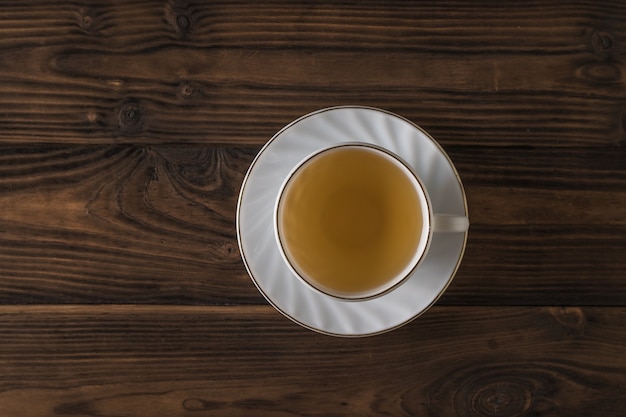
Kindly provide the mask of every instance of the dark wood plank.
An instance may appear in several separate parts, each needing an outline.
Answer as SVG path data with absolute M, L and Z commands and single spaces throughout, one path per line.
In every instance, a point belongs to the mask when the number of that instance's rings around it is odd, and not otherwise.
M 603 417 L 622 416 L 625 404 L 626 358 L 623 354 L 626 312 L 623 308 L 467 308 L 437 307 L 403 328 L 384 335 L 361 339 L 340 339 L 316 334 L 292 323 L 269 307 L 156 307 L 108 306 L 28 307 L 0 307 L 0 334 L 11 336 L 0 338 L 0 411 L 1 415 L 40 416 L 44 415 L 187 416 L 193 414 L 229 416 L 253 415 L 262 416 L 322 415 L 343 416 L 366 415 L 501 416 L 544 415 L 593 416 L 601 410 Z
M 247 276 L 237 248 L 235 225 L 236 200 L 243 177 L 258 148 L 210 147 L 52 146 L 44 147 L 3 147 L 0 153 L 0 303 L 131 303 L 234 304 L 265 303 Z M 540 304 L 625 305 L 626 285 L 624 281 L 626 240 L 626 154 L 624 148 L 495 148 L 462 146 L 448 149 L 465 183 L 472 225 L 466 255 L 455 280 L 440 302 L 446 304 Z
M 45 148 L 8 149 L 1 157 L 0 198 L 1 283 L 0 300 L 7 302 L 47 303 L 54 302 L 177 302 L 202 304 L 259 301 L 261 297 L 253 291 L 239 256 L 234 227 L 237 195 L 243 176 L 256 149 L 210 149 L 107 147 Z
M 8 35 L 4 42 L 6 46 L 21 47 L 86 42 L 95 47 L 149 49 L 173 43 L 189 43 L 202 47 L 233 47 L 256 46 L 266 48 L 280 48 L 284 47 L 345 49 L 356 44 L 368 49 L 402 49 L 438 52 L 450 48 L 457 53 L 472 52 L 510 52 L 512 47 L 527 53 L 549 52 L 560 53 L 587 51 L 589 47 L 606 51 L 621 45 L 610 42 L 624 33 L 619 21 L 626 17 L 621 1 L 594 2 L 590 0 L 577 1 L 553 0 L 547 2 L 531 1 L 523 4 L 513 1 L 469 3 L 465 1 L 425 1 L 417 3 L 403 0 L 394 0 L 383 3 L 373 0 L 334 2 L 329 0 L 313 1 L 272 0 L 263 2 L 243 1 L 144 1 L 118 0 L 101 4 L 89 1 L 60 4 L 52 0 L 28 0 L 20 2 L 4 2 L 2 6 L 3 32 Z M 586 42 L 573 43 L 572 38 L 587 35 Z M 587 24 L 590 31 L 582 34 L 576 29 Z M 516 42 L 523 38 L 525 43 Z
M 103 4 L 38 1 L 0 5 L 0 141 L 6 143 L 117 143 L 146 144 L 179 143 L 234 143 L 261 144 L 288 121 L 322 107 L 353 103 L 387 108 L 420 123 L 445 144 L 606 145 L 624 144 L 626 127 L 625 74 L 626 15 L 623 2 L 551 2 L 485 2 L 480 4 L 394 1 L 382 6 L 374 1 L 353 3 L 276 1 L 266 2 L 147 2 L 119 1 Z

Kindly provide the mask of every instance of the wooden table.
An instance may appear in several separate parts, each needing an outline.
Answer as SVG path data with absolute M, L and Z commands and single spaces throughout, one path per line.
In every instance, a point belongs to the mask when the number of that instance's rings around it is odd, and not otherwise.
M 498 416 L 624 416 L 626 396 L 626 2 L 566 1 L 525 2 L 295 1 L 155 1 L 65 2 L 1 2 L 0 6 L 0 416 Z M 272 308 L 252 284 L 241 260 L 236 240 L 235 208 L 244 174 L 258 150 L 280 128 L 297 117 L 320 108 L 346 104 L 376 106 L 400 114 L 429 130 L 455 162 L 466 188 L 472 223 L 465 258 L 452 285 L 432 310 L 399 330 L 361 340 L 323 336 L 295 325 Z

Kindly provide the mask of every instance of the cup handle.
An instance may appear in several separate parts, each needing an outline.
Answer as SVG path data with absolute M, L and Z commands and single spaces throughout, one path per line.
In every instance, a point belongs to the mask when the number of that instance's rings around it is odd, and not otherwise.
M 433 231 L 437 233 L 457 233 L 466 232 L 469 227 L 469 220 L 467 217 L 449 214 L 435 214 L 432 223 Z

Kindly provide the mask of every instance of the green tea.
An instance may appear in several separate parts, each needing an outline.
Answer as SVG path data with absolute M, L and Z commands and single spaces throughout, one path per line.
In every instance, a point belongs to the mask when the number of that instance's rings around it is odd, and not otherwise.
M 406 168 L 380 151 L 363 146 L 344 146 L 322 152 L 304 163 L 294 174 L 283 191 L 278 210 L 278 226 L 281 245 L 293 268 L 313 286 L 332 295 L 354 297 L 370 294 L 384 288 L 413 262 L 422 233 L 423 223 L 421 200 L 414 181 L 407 174 Z

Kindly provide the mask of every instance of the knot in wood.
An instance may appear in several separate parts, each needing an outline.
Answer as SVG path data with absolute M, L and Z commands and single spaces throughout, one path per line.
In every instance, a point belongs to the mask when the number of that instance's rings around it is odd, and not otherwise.
M 443 414 L 452 407 L 457 417 L 491 417 L 496 416 L 519 417 L 525 416 L 534 412 L 538 402 L 543 406 L 544 399 L 542 393 L 550 390 L 550 382 L 542 369 L 519 369 L 519 364 L 511 363 L 492 364 L 480 361 L 470 366 L 457 369 L 438 380 L 433 382 L 429 394 L 429 406 L 438 413 Z M 408 401 L 404 405 L 408 407 L 413 406 Z
M 602 52 L 610 50 L 613 46 L 613 40 L 610 34 L 606 32 L 600 31 L 594 31 L 591 36 L 591 40 L 593 48 L 598 52 Z
M 188 15 L 184 14 L 178 14 L 176 18 L 176 23 L 178 27 L 181 32 L 187 32 L 190 30 L 191 24 L 191 20 Z
M 188 83 L 184 83 L 186 84 L 182 84 L 179 91 L 181 96 L 187 97 L 192 95 L 194 91 L 194 89 L 192 85 Z
M 82 24 L 83 28 L 88 29 L 93 25 L 93 19 L 89 16 L 84 16 L 82 20 Z
M 202 99 L 203 93 L 202 86 L 194 81 L 182 81 L 179 85 L 177 89 L 176 94 L 177 98 L 186 104 L 195 104 L 199 103 Z
M 128 133 L 137 131 L 141 129 L 143 124 L 143 112 L 138 102 L 127 102 L 121 106 L 118 115 L 118 121 L 120 129 L 124 132 Z
M 224 402 L 216 401 L 212 401 L 199 398 L 188 398 L 183 401 L 182 405 L 185 410 L 194 412 L 201 411 L 214 410 L 224 408 L 225 404 Z
M 622 74 L 621 69 L 616 63 L 606 62 L 592 62 L 582 66 L 579 70 L 580 77 L 587 81 L 600 84 L 610 84 L 622 82 Z
M 581 308 L 577 307 L 566 307 L 562 308 L 553 308 L 551 312 L 553 316 L 561 326 L 561 330 L 568 335 L 582 335 L 587 322 L 586 317 Z
M 192 30 L 194 20 L 193 15 L 194 9 L 186 2 L 170 1 L 166 3 L 165 11 L 165 18 L 168 23 L 175 31 L 179 38 L 185 38 L 188 33 Z
M 509 380 L 505 379 L 498 380 L 476 381 L 480 384 L 474 386 L 475 389 L 467 399 L 469 408 L 472 415 L 479 416 L 523 416 L 528 412 L 532 404 L 532 384 L 522 381 L 514 379 Z
M 94 28 L 96 26 L 98 15 L 94 9 L 90 8 L 79 8 L 77 16 L 77 22 L 81 29 L 87 32 L 91 32 Z
M 222 254 L 224 258 L 229 258 L 234 259 L 238 261 L 240 258 L 240 254 L 238 246 L 232 242 L 224 242 L 220 245 L 219 246 L 218 251 Z

